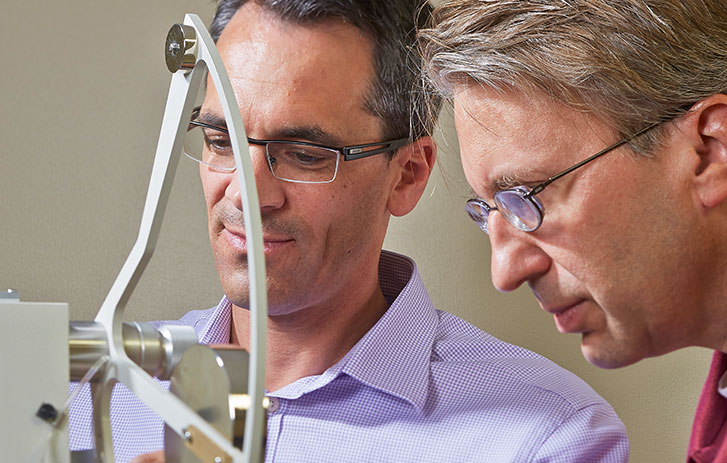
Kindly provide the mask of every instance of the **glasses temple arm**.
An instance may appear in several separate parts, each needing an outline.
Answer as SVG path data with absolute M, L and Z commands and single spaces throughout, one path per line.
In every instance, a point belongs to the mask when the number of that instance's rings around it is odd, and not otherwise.
M 344 160 L 347 161 L 358 159 L 386 152 L 394 151 L 410 143 L 410 138 L 403 138 L 386 142 L 378 142 L 342 148 L 341 152 L 344 156 Z M 365 150 L 366 147 L 380 146 L 382 147 L 371 150 Z
M 652 124 L 608 147 L 578 163 L 548 179 L 544 182 L 534 187 L 526 196 L 528 197 L 533 196 L 541 192 L 543 189 L 556 180 L 585 165 L 605 154 L 616 149 L 657 126 L 662 123 L 661 121 Z

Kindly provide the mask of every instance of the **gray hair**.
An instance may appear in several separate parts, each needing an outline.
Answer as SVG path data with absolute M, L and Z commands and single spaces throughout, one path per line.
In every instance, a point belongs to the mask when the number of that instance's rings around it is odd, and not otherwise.
M 425 110 L 431 103 L 418 86 L 422 58 L 415 51 L 416 31 L 430 21 L 432 9 L 426 0 L 251 0 L 284 20 L 303 26 L 315 25 L 332 18 L 338 18 L 355 26 L 372 40 L 374 67 L 376 76 L 365 102 L 366 108 L 370 113 L 381 119 L 384 136 L 388 139 L 408 137 L 413 140 L 431 132 L 437 115 Z M 223 30 L 240 7 L 249 0 L 220 0 L 210 30 L 213 40 L 217 41 Z M 439 106 L 439 99 L 435 97 L 434 105 Z
M 542 91 L 573 108 L 593 113 L 611 125 L 625 138 L 651 123 L 669 120 L 682 114 L 694 103 L 713 94 L 727 93 L 727 6 L 724 0 L 453 0 L 435 10 L 432 27 L 420 32 L 419 45 L 426 67 L 423 79 L 438 92 L 451 100 L 454 88 L 474 82 L 496 90 L 516 88 L 525 92 Z M 634 144 L 636 149 L 648 150 L 658 138 L 658 132 Z

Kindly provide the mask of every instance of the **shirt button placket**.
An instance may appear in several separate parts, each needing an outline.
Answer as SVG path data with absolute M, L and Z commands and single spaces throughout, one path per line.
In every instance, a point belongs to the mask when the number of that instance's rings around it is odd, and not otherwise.
M 265 461 L 268 463 L 274 462 L 279 438 L 282 428 L 282 421 L 283 415 L 281 409 L 281 403 L 280 399 L 273 397 L 268 397 L 269 401 L 267 409 L 267 425 L 266 448 L 266 452 Z
M 274 397 L 269 397 L 269 404 L 267 408 L 268 414 L 272 414 L 278 411 L 280 407 L 280 400 Z

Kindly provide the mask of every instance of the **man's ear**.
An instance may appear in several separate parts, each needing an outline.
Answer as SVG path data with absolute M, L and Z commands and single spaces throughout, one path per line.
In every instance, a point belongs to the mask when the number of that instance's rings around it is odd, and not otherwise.
M 397 173 L 394 186 L 390 192 L 387 204 L 390 213 L 395 216 L 402 216 L 413 210 L 425 189 L 436 159 L 436 145 L 432 137 L 425 136 L 404 147 L 400 148 L 390 162 Z
M 697 194 L 704 208 L 711 208 L 727 201 L 727 95 L 717 94 L 700 101 L 693 109 L 693 115 L 694 119 L 690 126 L 696 128 L 700 141 L 695 151 L 699 157 L 699 163 L 693 178 Z

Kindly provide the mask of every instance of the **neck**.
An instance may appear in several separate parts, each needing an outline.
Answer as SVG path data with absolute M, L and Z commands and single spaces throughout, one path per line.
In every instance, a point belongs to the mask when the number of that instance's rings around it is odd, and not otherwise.
M 353 299 L 347 295 L 325 305 L 304 308 L 286 315 L 269 316 L 267 330 L 266 387 L 268 391 L 275 391 L 303 377 L 320 374 L 340 360 L 382 316 L 388 307 L 377 280 L 365 297 Z M 231 343 L 250 350 L 250 327 L 249 310 L 232 305 Z
M 727 248 L 723 241 L 724 234 L 720 234 L 715 243 L 705 243 L 704 247 L 708 249 L 710 259 L 703 264 L 705 271 L 701 275 L 702 286 L 699 292 L 700 296 L 698 307 L 694 308 L 685 308 L 701 321 L 695 335 L 701 342 L 691 343 L 723 352 L 727 352 Z

